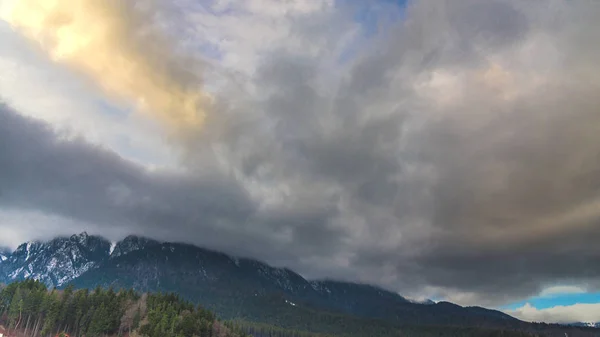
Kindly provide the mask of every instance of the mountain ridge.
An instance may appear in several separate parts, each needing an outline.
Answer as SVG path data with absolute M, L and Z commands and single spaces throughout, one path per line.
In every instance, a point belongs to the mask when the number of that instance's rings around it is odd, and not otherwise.
M 39 240 L 29 241 L 21 244 L 12 252 L 8 249 L 0 249 L 0 259 L 4 258 L 6 262 L 4 265 L 18 263 L 25 265 L 32 264 L 29 260 L 30 256 L 34 256 L 42 250 L 49 249 L 67 243 L 78 243 L 78 246 L 65 247 L 62 249 L 74 249 L 83 246 L 87 246 L 86 242 L 91 240 L 96 241 L 95 244 L 101 244 L 103 252 L 107 252 L 103 258 L 96 258 L 91 261 L 107 262 L 105 261 L 117 258 L 139 250 L 164 245 L 169 245 L 173 247 L 180 246 L 190 246 L 208 252 L 215 254 L 219 254 L 230 259 L 234 264 L 238 264 L 242 261 L 246 261 L 246 263 L 255 264 L 263 268 L 268 268 L 279 273 L 292 273 L 304 279 L 304 278 L 292 270 L 286 267 L 274 267 L 264 262 L 258 260 L 232 255 L 218 251 L 205 248 L 188 243 L 176 242 L 160 241 L 137 235 L 129 235 L 114 244 L 102 236 L 90 235 L 86 232 L 69 236 L 59 236 L 53 239 L 45 241 Z M 328 284 L 332 285 L 337 284 L 353 285 L 359 287 L 370 288 L 375 291 L 379 291 L 396 294 L 392 291 L 386 289 L 382 287 L 370 284 L 358 282 L 344 281 L 328 278 L 323 279 L 305 280 L 309 282 L 313 288 L 318 284 Z M 69 282 L 60 282 L 60 284 L 46 283 L 49 287 L 56 286 L 62 286 Z M 29 272 L 28 276 L 33 276 L 33 272 Z M 426 303 L 435 303 L 427 299 Z M 19 279 L 18 274 L 14 279 Z M 3 275 L 0 275 L 1 281 Z M 112 244 L 114 247 L 110 248 Z
M 21 244 L 11 253 L 6 256 L 0 264 L 0 281 L 9 282 L 31 278 L 42 282 L 51 287 L 58 287 L 69 282 L 102 262 L 110 249 L 110 243 L 104 238 L 97 236 L 91 236 L 84 232 L 77 235 L 58 237 L 48 241 L 32 241 Z M 53 254 L 45 254 L 50 251 Z
M 401 324 L 439 325 L 446 324 L 491 327 L 519 326 L 522 322 L 502 312 L 478 307 L 463 307 L 446 302 L 434 303 L 415 303 L 394 292 L 372 285 L 331 280 L 308 280 L 290 269 L 273 267 L 260 261 L 234 256 L 184 243 L 161 242 L 132 234 L 113 244 L 100 236 L 90 236 L 86 232 L 68 237 L 60 237 L 44 242 L 37 241 L 21 244 L 0 266 L 0 282 L 8 283 L 29 278 L 37 279 L 51 287 L 61 288 L 70 285 L 80 288 L 110 287 L 117 288 L 132 288 L 142 292 L 153 291 L 177 292 L 188 299 L 205 305 L 227 319 L 240 318 L 264 322 L 279 316 L 292 317 L 300 312 L 306 314 L 323 311 L 391 321 Z

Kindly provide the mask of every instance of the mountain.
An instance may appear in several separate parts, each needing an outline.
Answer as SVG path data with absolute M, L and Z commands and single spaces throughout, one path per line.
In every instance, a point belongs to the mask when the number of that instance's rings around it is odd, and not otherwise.
M 162 242 L 136 236 L 130 236 L 114 244 L 102 238 L 83 233 L 69 237 L 62 237 L 46 242 L 30 242 L 21 245 L 0 264 L 0 282 L 8 283 L 28 278 L 39 280 L 49 286 L 61 288 L 70 285 L 80 288 L 131 288 L 140 292 L 174 292 L 217 313 L 221 318 L 273 324 L 283 328 L 334 333 L 338 333 L 340 329 L 359 329 L 363 326 L 393 332 L 399 325 L 472 327 L 528 330 L 531 325 L 498 311 L 477 307 L 462 307 L 448 302 L 422 303 L 411 301 L 397 294 L 374 286 L 329 280 L 307 280 L 289 269 L 273 267 L 255 260 L 235 257 L 187 244 Z
M 261 262 L 249 259 L 232 257 L 225 254 L 208 250 L 191 245 L 174 243 L 162 243 L 130 236 L 124 240 L 126 244 L 118 243 L 112 255 L 100 267 L 91 269 L 72 281 L 76 287 L 93 288 L 97 286 L 120 288 L 133 288 L 139 291 L 169 291 L 176 292 L 193 301 L 202 303 L 225 318 L 245 318 L 257 321 L 264 321 L 282 314 L 294 315 L 299 310 L 323 310 L 371 318 L 392 320 L 396 322 L 416 324 L 436 324 L 453 322 L 482 326 L 505 326 L 518 320 L 497 311 L 456 306 L 449 307 L 444 303 L 424 305 L 412 302 L 395 293 L 368 285 L 331 281 L 309 281 L 289 269 L 272 267 Z M 126 254 L 120 253 L 120 246 L 128 247 Z
M 50 287 L 60 287 L 73 280 L 90 269 L 96 267 L 108 257 L 110 243 L 103 238 L 82 233 L 78 235 L 56 238 L 47 242 L 34 241 L 22 244 L 12 253 L 4 256 L 4 260 L 0 265 L 0 282 L 7 283 L 31 278 L 41 281 Z
M 474 324 L 480 324 L 488 319 L 496 323 L 506 320 L 517 321 L 512 317 L 490 310 L 475 314 L 472 309 L 455 306 L 450 309 L 443 304 L 421 304 L 412 302 L 395 293 L 372 286 L 327 280 L 319 281 L 309 281 L 289 269 L 272 267 L 259 261 L 236 257 L 186 244 L 161 242 L 137 236 L 129 236 L 111 247 L 110 241 L 83 233 L 69 237 L 62 237 L 46 242 L 31 242 L 20 245 L 1 266 L 0 282 L 10 282 L 30 278 L 39 280 L 51 287 L 62 287 L 69 284 L 79 287 L 93 288 L 97 286 L 121 288 L 133 288 L 140 291 L 174 291 L 191 300 L 203 303 L 227 318 L 242 317 L 261 319 L 265 316 L 303 306 L 308 310 L 325 310 L 350 314 L 364 317 L 426 323 L 431 324 L 441 321 L 459 320 Z M 255 306 L 264 306 L 266 302 L 272 310 L 262 309 L 257 313 Z
M 572 323 L 566 324 L 564 325 L 570 326 L 585 327 L 596 328 L 600 328 L 600 322 L 595 322 L 597 323 L 591 322 L 575 322 L 577 323 Z

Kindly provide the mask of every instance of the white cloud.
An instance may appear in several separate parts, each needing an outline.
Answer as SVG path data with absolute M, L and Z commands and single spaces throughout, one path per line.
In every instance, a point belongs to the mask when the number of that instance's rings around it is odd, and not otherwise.
M 600 303 L 588 304 L 580 303 L 568 306 L 559 306 L 543 309 L 538 309 L 527 303 L 522 307 L 512 310 L 505 311 L 506 313 L 525 321 L 556 323 L 592 322 L 600 322 Z
M 183 16 L 189 34 L 194 37 L 190 42 L 194 47 L 215 49 L 219 56 L 219 66 L 230 72 L 238 72 L 246 76 L 250 76 L 262 60 L 263 56 L 269 51 L 279 49 L 283 46 L 294 48 L 298 51 L 309 52 L 320 45 L 318 40 L 323 36 L 314 36 L 312 41 L 299 43 L 301 39 L 293 30 L 298 19 L 305 17 L 319 15 L 330 15 L 334 7 L 334 0 L 315 0 L 311 1 L 297 0 L 284 1 L 270 0 L 237 1 L 221 0 L 216 0 L 209 4 L 186 0 L 178 0 L 178 6 L 185 9 Z
M 586 291 L 587 290 L 579 286 L 571 286 L 567 285 L 565 286 L 554 286 L 546 288 L 545 289 L 541 291 L 540 296 L 543 297 L 552 297 L 556 295 L 565 294 L 574 294 L 585 293 Z

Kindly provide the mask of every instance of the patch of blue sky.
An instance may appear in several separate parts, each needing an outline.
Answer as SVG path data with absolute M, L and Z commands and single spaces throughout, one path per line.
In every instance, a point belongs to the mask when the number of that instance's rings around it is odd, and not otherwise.
M 513 310 L 521 307 L 528 303 L 538 309 L 545 309 L 557 306 L 568 306 L 576 304 L 593 304 L 600 303 L 600 292 L 594 292 L 590 293 L 581 293 L 575 294 L 571 293 L 567 294 L 556 294 L 545 296 L 539 296 L 530 298 L 526 300 L 510 304 L 502 308 L 504 310 Z
M 377 34 L 382 23 L 387 25 L 396 23 L 404 18 L 404 9 L 406 5 L 406 0 L 380 0 L 376 2 L 365 2 L 357 6 L 357 10 L 354 17 L 356 21 L 362 23 L 365 36 L 370 37 Z M 356 2 L 356 0 L 341 0 L 339 1 Z
M 368 40 L 369 40 L 378 34 L 382 28 L 386 28 L 403 20 L 406 6 L 408 0 L 381 0 L 369 2 L 358 0 L 337 0 L 337 6 L 350 6 L 354 12 L 353 18 L 355 22 L 359 23 L 361 28 L 361 33 L 352 43 L 351 42 L 341 54 L 338 60 L 342 64 L 347 62 L 357 55 L 360 49 L 364 47 Z

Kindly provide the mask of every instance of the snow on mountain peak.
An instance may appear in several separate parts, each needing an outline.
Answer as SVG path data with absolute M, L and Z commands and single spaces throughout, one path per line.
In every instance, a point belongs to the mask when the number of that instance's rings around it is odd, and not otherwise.
M 2 262 L 3 275 L 0 275 L 0 282 L 8 282 L 32 278 L 40 281 L 51 287 L 61 286 L 75 278 L 107 258 L 111 243 L 102 238 L 88 235 L 84 232 L 70 237 L 61 237 L 45 242 L 33 241 L 21 245 Z
M 10 250 L 6 248 L 0 248 L 0 262 L 6 261 L 11 254 L 11 250 Z

